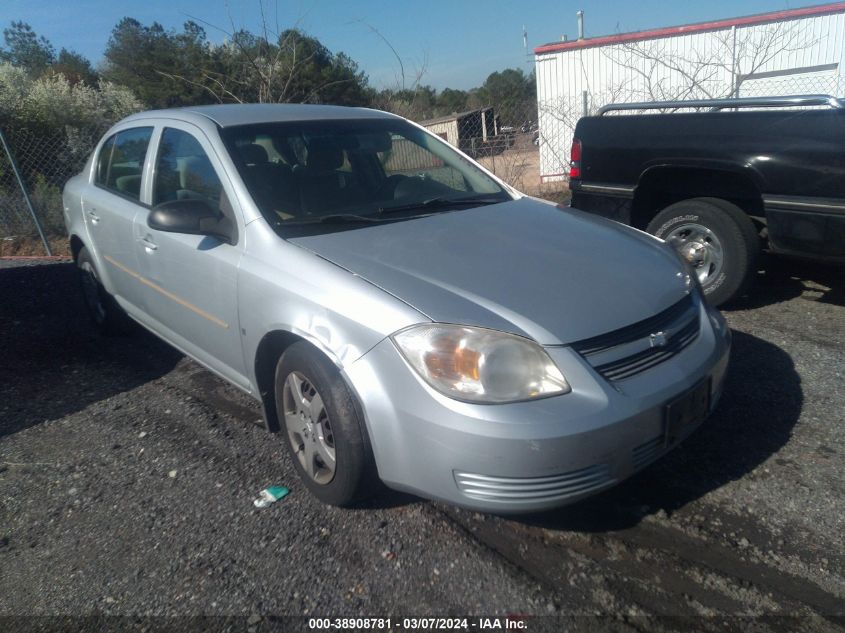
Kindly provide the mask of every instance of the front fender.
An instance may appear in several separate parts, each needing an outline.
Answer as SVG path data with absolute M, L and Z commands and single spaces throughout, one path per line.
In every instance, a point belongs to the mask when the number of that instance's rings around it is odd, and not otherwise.
M 249 377 L 254 388 L 258 385 L 254 363 L 262 340 L 269 332 L 286 332 L 308 341 L 319 349 L 341 369 L 358 359 L 386 336 L 409 325 L 429 320 L 424 315 L 386 292 L 346 270 L 300 247 L 284 241 L 262 219 L 247 224 L 246 241 L 248 248 L 241 260 L 238 275 L 239 316 L 245 364 L 250 373 Z

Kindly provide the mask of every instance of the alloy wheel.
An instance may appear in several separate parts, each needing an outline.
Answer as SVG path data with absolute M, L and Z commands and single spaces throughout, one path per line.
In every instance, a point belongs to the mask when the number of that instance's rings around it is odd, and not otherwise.
M 329 484 L 334 477 L 336 468 L 336 453 L 331 424 L 325 404 L 313 383 L 305 375 L 295 371 L 289 374 L 284 382 L 283 393 L 284 417 L 288 439 L 301 466 L 312 480 L 321 485 Z

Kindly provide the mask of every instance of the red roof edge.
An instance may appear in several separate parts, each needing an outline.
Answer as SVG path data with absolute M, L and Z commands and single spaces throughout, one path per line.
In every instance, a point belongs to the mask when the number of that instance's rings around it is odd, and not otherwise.
M 834 3 L 746 16 L 678 26 L 653 29 L 549 44 L 539 46 L 534 49 L 534 54 L 540 54 L 581 49 L 605 45 L 667 37 L 717 30 L 738 26 L 745 26 L 763 24 L 783 20 L 845 12 L 845 2 Z

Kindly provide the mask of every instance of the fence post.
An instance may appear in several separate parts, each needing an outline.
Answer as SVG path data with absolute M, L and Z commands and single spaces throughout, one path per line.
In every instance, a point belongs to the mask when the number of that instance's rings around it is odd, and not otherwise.
M 734 24 L 731 28 L 732 47 L 731 58 L 732 93 L 731 95 L 734 99 L 739 97 L 740 79 L 737 73 L 737 42 L 736 27 Z
M 0 127 L 0 139 L 13 171 L 19 184 L 20 188 L 45 249 L 48 256 L 52 256 L 51 250 L 43 229 L 35 211 L 27 190 L 26 186 L 22 178 L 15 160 L 2 129 Z
M 582 93 L 582 116 L 585 117 L 589 115 L 589 94 L 585 89 Z

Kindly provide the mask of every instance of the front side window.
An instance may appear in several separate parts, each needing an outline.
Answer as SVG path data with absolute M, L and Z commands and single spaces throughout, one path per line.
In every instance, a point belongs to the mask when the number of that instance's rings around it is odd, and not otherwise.
M 156 165 L 153 193 L 153 205 L 175 200 L 190 198 L 203 199 L 215 208 L 220 209 L 223 189 L 222 184 L 208 156 L 197 139 L 189 133 L 173 128 L 165 128 L 162 133 Z
M 103 145 L 99 153 L 95 180 L 96 184 L 133 199 L 139 200 L 143 168 L 146 154 L 153 131 L 153 127 L 140 127 L 121 131 L 109 138 Z
M 462 209 L 508 200 L 511 196 L 495 181 L 445 142 L 400 119 L 328 120 L 262 124 L 225 128 L 222 133 L 225 143 L 254 201 L 273 227 L 286 236 L 288 227 L 356 221 L 394 221 L 431 213 Z

